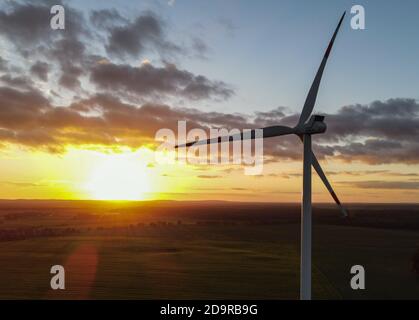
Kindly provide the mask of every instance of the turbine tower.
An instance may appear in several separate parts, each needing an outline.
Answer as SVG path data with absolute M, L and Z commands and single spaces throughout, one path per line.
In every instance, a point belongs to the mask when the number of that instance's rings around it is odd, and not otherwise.
M 293 134 L 297 135 L 303 143 L 303 185 L 301 215 L 301 251 L 300 274 L 300 298 L 303 300 L 311 300 L 312 250 L 312 180 L 311 169 L 312 165 L 341 211 L 343 216 L 347 217 L 348 213 L 339 200 L 312 150 L 312 135 L 324 133 L 327 127 L 324 121 L 324 116 L 316 115 L 311 115 L 315 104 L 322 76 L 336 37 L 346 13 L 345 11 L 340 19 L 324 55 L 316 75 L 306 98 L 298 123 L 295 127 L 279 126 L 281 125 L 263 128 L 263 139 Z M 252 130 L 250 135 L 244 136 L 243 133 L 204 140 L 189 142 L 185 144 L 176 146 L 177 148 L 220 143 L 224 142 L 258 138 L 255 130 Z

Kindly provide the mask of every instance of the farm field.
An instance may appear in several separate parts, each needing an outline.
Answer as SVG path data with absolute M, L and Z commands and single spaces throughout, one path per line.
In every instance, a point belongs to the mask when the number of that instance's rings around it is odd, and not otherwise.
M 25 203 L 1 202 L 0 295 L 1 299 L 247 299 L 299 299 L 299 242 L 298 205 L 214 203 L 149 203 L 143 204 L 80 202 L 71 203 L 47 202 Z M 419 233 L 414 224 L 417 207 L 403 207 L 400 211 L 398 228 L 390 228 L 392 222 L 386 219 L 385 207 L 353 206 L 354 217 L 349 223 L 333 218 L 335 212 L 326 205 L 319 205 L 315 210 L 313 237 L 313 299 L 415 299 L 419 297 L 419 280 L 411 270 L 411 260 L 419 245 Z M 50 266 L 62 264 L 66 271 L 66 291 L 54 291 L 50 289 Z M 364 265 L 366 272 L 366 290 L 353 291 L 350 287 L 350 267 L 356 264 Z M 407 221 L 410 228 L 402 227 L 401 220 Z M 373 219 L 379 227 L 372 227 Z

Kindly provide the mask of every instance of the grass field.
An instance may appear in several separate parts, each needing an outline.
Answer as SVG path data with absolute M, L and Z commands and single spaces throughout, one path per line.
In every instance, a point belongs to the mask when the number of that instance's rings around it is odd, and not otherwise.
M 215 220 L 207 221 L 211 215 L 199 216 L 204 210 L 200 208 L 179 210 L 180 206 L 166 217 L 163 209 L 155 209 L 160 219 L 152 219 L 147 213 L 140 217 L 130 212 L 121 217 L 113 215 L 116 209 L 112 207 L 105 216 L 88 216 L 73 207 L 48 210 L 44 207 L 31 210 L 6 206 L 2 208 L 3 215 L 10 214 L 0 225 L 1 230 L 48 227 L 53 230 L 64 230 L 70 226 L 76 228 L 76 232 L 63 234 L 27 236 L 0 242 L 0 299 L 7 298 L 112 299 L 223 299 L 297 299 L 299 294 L 299 224 L 282 216 L 273 223 L 261 223 L 263 216 L 271 222 L 272 216 L 268 211 L 259 212 L 259 223 L 255 223 L 242 216 L 236 216 L 237 223 L 231 223 L 231 208 L 224 215 L 214 208 Z M 419 244 L 419 234 L 417 230 L 375 228 L 352 225 L 335 225 L 321 222 L 316 222 L 313 234 L 313 297 L 317 299 L 364 299 L 381 298 L 388 299 L 419 299 L 419 279 L 410 271 L 410 261 Z M 50 289 L 50 266 L 61 263 L 66 269 L 66 291 L 54 291 Z M 366 290 L 353 291 L 350 287 L 350 267 L 356 264 L 362 264 L 366 270 Z M 89 207 L 89 212 L 99 212 Z

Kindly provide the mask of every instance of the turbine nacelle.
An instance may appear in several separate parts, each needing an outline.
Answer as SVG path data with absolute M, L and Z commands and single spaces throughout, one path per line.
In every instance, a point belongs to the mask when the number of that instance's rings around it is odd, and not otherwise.
M 325 116 L 317 115 L 312 115 L 307 123 L 303 124 L 302 126 L 298 126 L 294 129 L 296 129 L 296 134 L 298 135 L 311 134 L 309 135 L 315 134 L 319 134 L 324 133 L 327 129 L 326 123 L 324 121 Z

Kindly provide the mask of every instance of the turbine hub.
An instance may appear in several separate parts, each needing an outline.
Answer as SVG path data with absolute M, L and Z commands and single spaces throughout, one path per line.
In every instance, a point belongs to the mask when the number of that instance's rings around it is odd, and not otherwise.
M 327 127 L 324 121 L 325 116 L 317 115 L 312 115 L 307 123 L 306 123 L 301 127 L 296 130 L 298 130 L 298 134 L 318 134 L 323 133 L 326 131 Z

